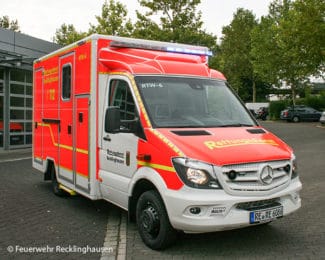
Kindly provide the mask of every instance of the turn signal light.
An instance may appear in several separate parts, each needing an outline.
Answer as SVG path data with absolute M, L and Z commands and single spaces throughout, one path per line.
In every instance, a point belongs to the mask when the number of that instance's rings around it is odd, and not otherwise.
M 143 161 L 147 161 L 147 162 L 151 161 L 151 155 L 149 154 L 138 154 L 136 158 L 137 158 L 137 160 Z

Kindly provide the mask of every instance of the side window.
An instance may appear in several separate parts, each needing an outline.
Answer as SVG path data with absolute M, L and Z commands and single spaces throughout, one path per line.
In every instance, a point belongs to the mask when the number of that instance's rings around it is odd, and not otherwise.
M 66 99 L 64 100 L 70 99 L 71 95 L 71 65 L 69 64 L 65 65 L 64 65 L 62 69 L 62 99 Z
M 115 106 L 119 107 L 121 120 L 131 120 L 135 119 L 135 103 L 132 94 L 128 85 L 126 81 L 122 80 L 112 80 L 110 83 L 109 104 L 109 106 Z

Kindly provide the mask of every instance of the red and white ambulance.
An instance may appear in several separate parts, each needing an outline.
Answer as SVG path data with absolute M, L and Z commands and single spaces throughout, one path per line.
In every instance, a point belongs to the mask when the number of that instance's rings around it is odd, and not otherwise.
M 168 246 L 174 241 L 177 231 L 192 233 L 210 232 L 267 223 L 293 212 L 302 207 L 299 192 L 302 186 L 298 176 L 295 156 L 291 148 L 256 122 L 229 86 L 221 73 L 208 67 L 207 58 L 212 53 L 205 47 L 109 36 L 93 35 L 34 61 L 33 166 L 44 173 L 45 180 L 52 180 L 54 192 L 59 196 L 66 192 L 80 194 L 92 200 L 104 199 L 127 210 L 131 220 L 136 220 L 139 232 L 145 244 L 154 249 L 160 249 Z

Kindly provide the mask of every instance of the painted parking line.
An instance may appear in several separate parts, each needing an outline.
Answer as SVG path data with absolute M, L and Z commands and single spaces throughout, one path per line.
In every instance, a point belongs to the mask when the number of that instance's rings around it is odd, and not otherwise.
M 28 157 L 14 158 L 4 159 L 0 160 L 0 163 L 11 162 L 24 160 L 31 159 L 33 158 L 30 156 Z

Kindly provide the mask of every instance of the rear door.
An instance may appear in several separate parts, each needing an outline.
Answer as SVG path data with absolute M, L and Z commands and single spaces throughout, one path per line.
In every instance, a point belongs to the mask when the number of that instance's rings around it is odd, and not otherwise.
M 43 95 L 44 91 L 43 87 L 43 68 L 39 68 L 41 69 L 37 69 L 34 73 L 34 84 L 33 105 L 34 103 L 33 110 L 33 118 L 34 122 L 33 133 L 33 161 L 42 165 L 43 155 L 43 128 L 41 125 L 42 120 L 43 104 Z
M 84 94 L 80 95 L 76 95 L 75 98 L 74 116 L 73 131 L 73 161 L 74 163 L 73 167 L 75 179 L 75 184 L 77 189 L 82 190 L 89 193 L 90 189 L 89 184 L 90 180 L 89 169 L 89 156 L 88 152 L 89 148 L 89 126 L 88 122 L 89 108 L 89 95 Z

